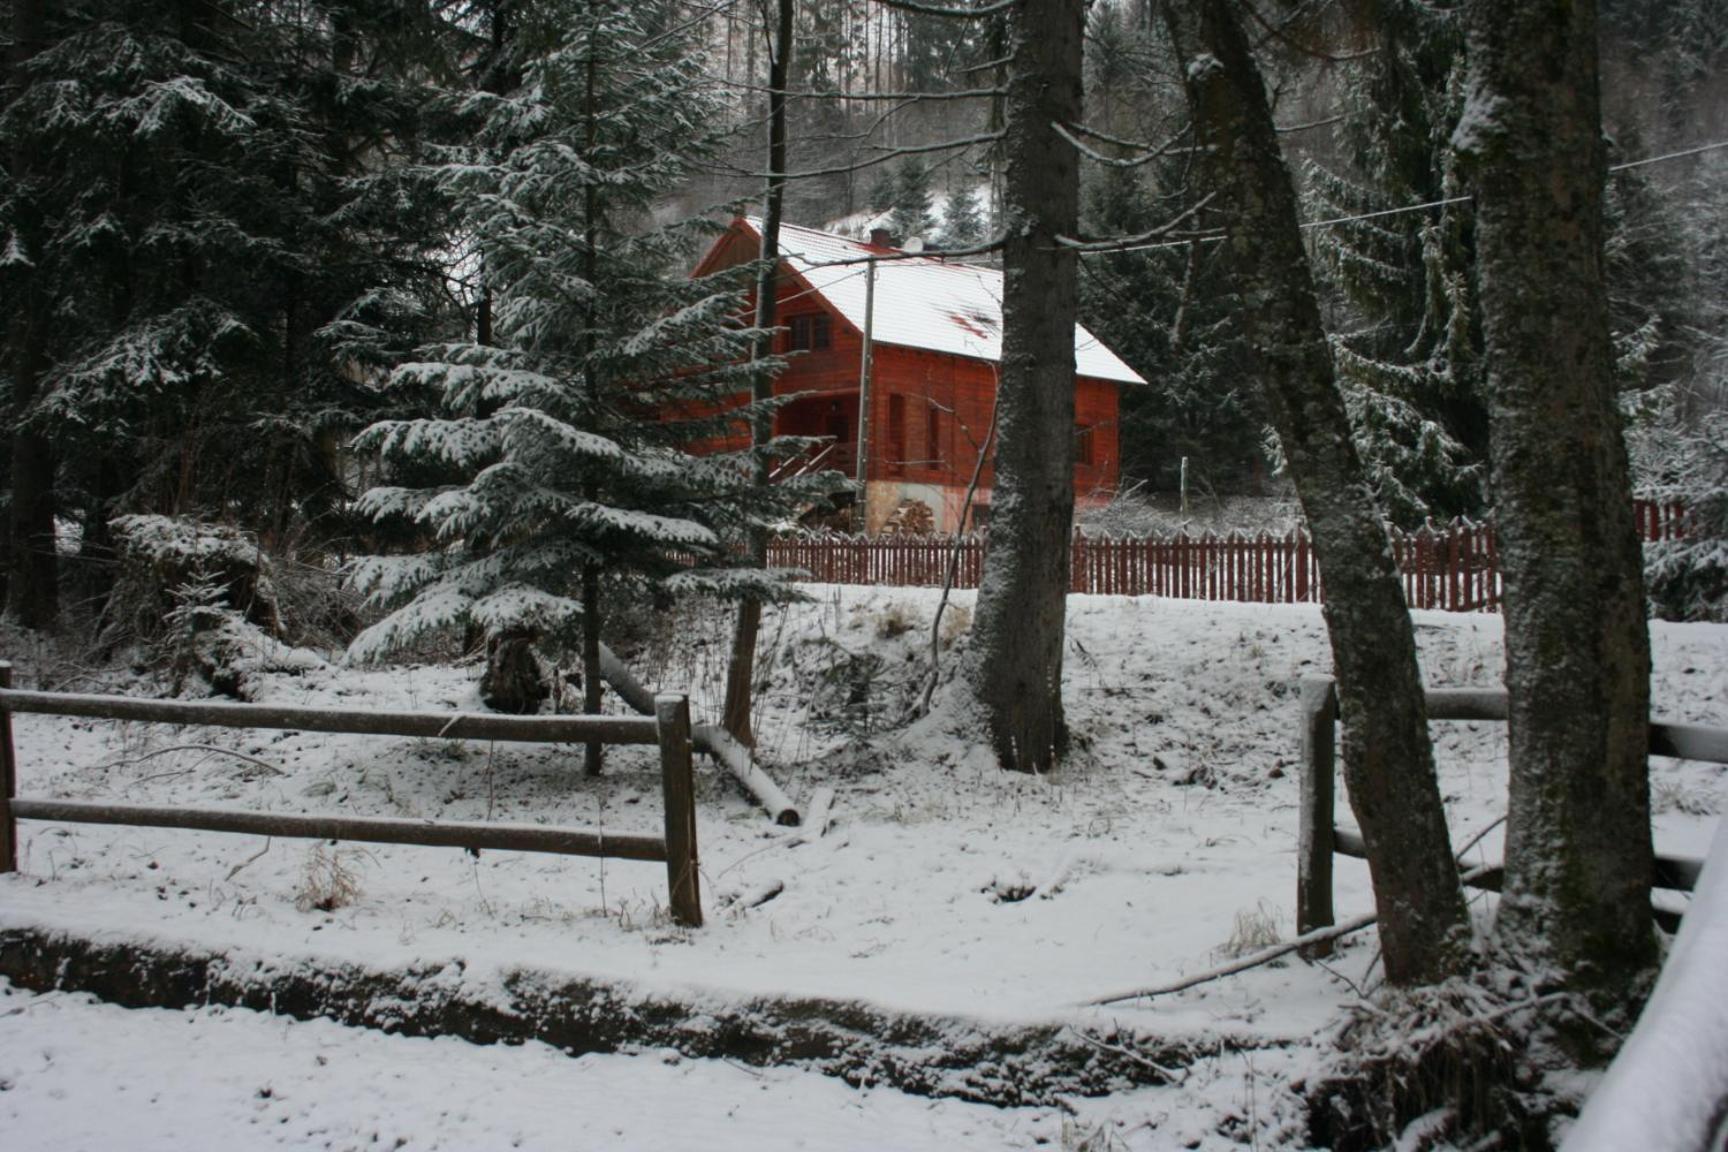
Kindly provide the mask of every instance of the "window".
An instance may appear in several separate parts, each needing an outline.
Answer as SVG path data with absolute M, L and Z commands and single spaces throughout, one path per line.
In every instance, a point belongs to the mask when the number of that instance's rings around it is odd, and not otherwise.
M 906 458 L 906 424 L 905 399 L 903 395 L 891 393 L 888 397 L 888 439 L 886 457 L 886 462 L 892 474 L 898 474 L 903 471 L 904 462 Z
M 825 349 L 831 347 L 831 318 L 824 312 L 798 314 L 789 318 L 789 351 L 803 351 Z
M 1096 465 L 1094 427 L 1088 424 L 1077 427 L 1076 434 L 1076 464 L 1085 467 L 1092 467 Z
M 933 403 L 927 407 L 926 428 L 926 466 L 934 469 L 941 467 L 944 461 L 944 448 L 942 438 L 942 410 Z

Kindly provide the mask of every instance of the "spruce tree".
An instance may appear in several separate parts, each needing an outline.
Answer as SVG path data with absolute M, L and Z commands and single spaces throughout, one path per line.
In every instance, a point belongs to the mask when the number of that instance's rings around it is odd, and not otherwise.
M 902 163 L 897 173 L 896 188 L 890 227 L 902 243 L 913 238 L 927 237 L 933 227 L 931 177 L 929 168 L 918 157 L 910 157 Z
M 381 12 L 371 0 L 290 9 L 173 0 L 100 1 L 45 22 L 29 85 L 15 89 L 0 124 L 10 150 L 32 158 L 0 196 L 0 228 L 16 240 L 6 272 L 22 299 L 53 300 L 25 344 L 10 340 L 9 361 L 37 363 L 15 425 L 56 445 L 65 461 L 52 478 L 61 515 L 83 520 L 83 547 L 107 573 L 108 521 L 121 511 L 195 514 L 241 522 L 275 541 L 309 525 L 331 536 L 345 498 L 337 449 L 374 401 L 366 382 L 369 354 L 424 311 L 424 301 L 442 289 L 425 260 L 429 199 L 401 181 L 392 160 L 417 133 L 421 103 L 412 74 L 431 67 L 407 42 L 433 39 L 433 28 Z
M 1372 19 L 1378 47 L 1345 81 L 1345 112 L 1335 133 L 1346 162 L 1336 167 L 1310 164 L 1307 213 L 1312 219 L 1345 221 L 1318 230 L 1317 251 L 1332 288 L 1342 299 L 1345 322 L 1334 338 L 1336 358 L 1354 433 L 1386 514 L 1405 525 L 1418 524 L 1427 516 L 1480 515 L 1486 500 L 1487 416 L 1482 394 L 1480 322 L 1475 301 L 1471 208 L 1463 197 L 1449 140 L 1462 106 L 1462 35 L 1455 12 L 1409 0 L 1374 0 L 1364 16 Z
M 953 185 L 943 203 L 942 246 L 951 249 L 972 247 L 984 240 L 984 223 L 974 195 L 975 188 L 963 183 Z
M 1217 244 L 1162 244 L 1141 250 L 1102 254 L 1081 261 L 1081 313 L 1086 325 L 1155 386 L 1122 389 L 1121 440 L 1124 475 L 1150 482 L 1156 490 L 1175 490 L 1183 458 L 1190 459 L 1191 476 L 1205 488 L 1222 493 L 1249 492 L 1262 472 L 1262 438 L 1267 419 L 1239 338 L 1240 297 Z M 1112 166 L 1092 175 L 1086 186 L 1084 231 L 1097 236 L 1137 235 L 1154 227 L 1170 213 L 1154 198 L 1183 188 L 1185 163 L 1130 169 Z
M 871 212 L 878 214 L 889 212 L 894 209 L 897 193 L 897 183 L 893 172 L 885 165 L 878 168 L 870 186 L 867 199 L 867 204 Z
M 599 642 L 599 582 L 771 598 L 787 594 L 773 573 L 729 565 L 726 544 L 752 523 L 787 512 L 808 495 L 800 486 L 753 487 L 747 454 L 689 455 L 692 440 L 724 434 L 753 409 L 727 407 L 770 362 L 747 361 L 756 330 L 739 322 L 745 303 L 738 278 L 690 280 L 684 275 L 703 225 L 653 226 L 652 209 L 717 142 L 718 108 L 691 35 L 656 5 L 565 0 L 523 12 L 521 84 L 509 92 L 467 94 L 461 108 L 480 120 L 473 147 L 453 154 L 438 176 L 460 211 L 473 266 L 483 267 L 496 321 L 490 344 L 472 338 L 435 345 L 391 376 L 398 388 L 436 390 L 438 415 L 378 423 L 361 440 L 395 470 L 434 465 L 454 472 L 452 483 L 383 486 L 366 493 L 362 507 L 375 518 L 411 517 L 437 539 L 431 552 L 371 559 L 359 567 L 359 583 L 390 613 L 355 640 L 354 656 L 377 657 L 431 630 L 472 627 L 493 638 L 569 637 L 579 629 L 587 653 Z M 803 446 L 771 443 L 760 451 L 781 453 Z

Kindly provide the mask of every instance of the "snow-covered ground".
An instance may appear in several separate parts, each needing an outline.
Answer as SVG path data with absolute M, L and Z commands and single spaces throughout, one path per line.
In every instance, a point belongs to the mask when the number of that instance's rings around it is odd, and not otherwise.
M 714 1152 L 760 1152 L 767 1149 L 898 1149 L 1027 1148 L 1059 1141 L 1065 1117 L 1052 1109 L 1012 1109 L 913 1098 L 891 1091 L 858 1091 L 815 1073 L 682 1059 L 675 1053 L 570 1057 L 543 1045 L 479 1046 L 458 1040 L 405 1038 L 318 1021 L 298 1023 L 241 1009 L 130 1010 L 104 1005 L 81 995 L 31 995 L 0 984 L 0 1123 L 13 1152 L 195 1152 L 260 1148 L 504 1150 L 708 1149 Z
M 1355 994 L 1343 978 L 1294 962 L 1150 1003 L 1080 1011 L 1077 1002 L 1202 970 L 1293 927 L 1299 680 L 1330 665 L 1317 608 L 1078 596 L 1070 600 L 1066 698 L 1077 751 L 1062 774 L 1038 779 L 999 773 L 944 709 L 907 729 L 897 726 L 923 667 L 936 591 L 812 586 L 810 602 L 767 614 L 757 730 L 766 765 L 798 801 L 821 785 L 836 789 L 835 827 L 814 842 L 772 824 L 712 767 L 699 771 L 700 839 L 708 927 L 690 933 L 664 918 L 664 869 L 654 865 L 506 853 L 325 845 L 173 831 L 23 824 L 23 873 L 0 884 L 0 925 L 51 925 L 106 939 L 162 940 L 269 957 L 393 966 L 462 959 L 462 980 L 484 984 L 519 966 L 594 976 L 699 1000 L 782 993 L 858 998 L 893 1007 L 1004 1021 L 1110 1022 L 1150 1035 L 1264 1042 L 1311 1037 Z M 661 815 L 653 750 L 612 750 L 603 779 L 585 780 L 572 749 L 294 733 L 206 731 L 16 716 L 22 794 L 311 812 L 535 821 L 654 833 Z M 477 709 L 478 666 L 348 669 L 304 652 L 266 649 L 249 683 L 255 698 L 289 704 Z M 1728 627 L 1654 625 L 1654 708 L 1660 718 L 1728 726 Z M 1492 822 L 1505 808 L 1505 726 L 1493 723 L 1436 723 L 1437 752 L 1456 843 Z M 715 715 L 728 636 L 713 614 L 662 618 L 632 658 L 650 684 L 690 689 L 697 714 Z M 1702 856 L 1728 799 L 1728 768 L 1653 761 L 1658 848 Z M 1498 617 L 1417 613 L 1426 679 L 1434 686 L 1493 684 L 1502 663 Z M 1339 860 L 1339 917 L 1371 908 L 1365 867 Z M 1360 986 L 1375 953 L 1371 933 L 1342 949 L 1333 969 Z M 946 665 L 957 661 L 973 594 L 956 593 L 948 608 Z M 954 1146 L 1014 1146 L 1009 1113 Z M 1169 1114 L 1169 1100 L 1110 1105 Z M 772 1073 L 767 1093 L 793 1092 L 795 1080 Z M 778 881 L 785 891 L 757 907 L 744 906 Z M 1499 836 L 1490 834 L 1473 855 L 1497 857 Z M 248 759 L 223 755 L 185 745 L 232 747 Z M 985 1124 L 956 1109 L 940 1122 Z M 312 1027 L 253 1021 L 277 1032 Z

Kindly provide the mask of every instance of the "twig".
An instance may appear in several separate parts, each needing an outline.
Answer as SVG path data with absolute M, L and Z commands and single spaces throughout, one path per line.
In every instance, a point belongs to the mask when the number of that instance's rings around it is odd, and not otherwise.
M 244 869 L 263 857 L 270 849 L 272 841 L 267 837 L 262 848 L 250 857 L 231 868 L 225 877 L 225 881 L 231 881 Z
M 249 762 L 277 776 L 287 775 L 282 769 L 255 757 L 234 750 L 206 744 L 183 744 L 156 749 L 131 758 L 125 758 L 108 763 L 103 767 L 118 767 L 135 765 L 151 759 L 177 752 L 197 751 L 212 754 L 225 755 Z
M 928 714 L 932 696 L 939 680 L 940 662 L 940 630 L 942 618 L 958 573 L 958 566 L 964 539 L 966 519 L 971 510 L 997 426 L 1001 391 L 999 380 L 993 399 L 990 420 L 984 441 L 980 448 L 962 505 L 941 593 L 932 623 L 930 647 L 931 666 L 925 686 L 918 704 L 907 720 L 916 719 Z
M 1506 822 L 1507 816 L 1503 814 L 1477 832 L 1455 855 L 1455 861 L 1461 863 L 1465 855 L 1495 829 Z
M 1314 964 L 1347 986 L 1358 998 L 1366 1000 L 1366 996 L 1361 987 L 1347 976 L 1318 958 L 1313 958 L 1310 962 Z
M 1367 914 L 1339 924 L 1316 929 L 1287 941 L 1210 970 L 1163 985 L 1120 993 L 1083 1001 L 1081 1006 L 1104 1006 L 1134 999 L 1155 997 L 1185 990 L 1260 966 L 1305 946 L 1339 938 L 1371 926 L 1377 922 L 1377 915 Z
M 1172 1084 L 1181 1084 L 1186 1078 L 1186 1070 L 1171 1069 L 1123 1046 L 1110 1043 L 1089 1035 L 1071 1023 L 1068 1028 L 1080 1040 L 1100 1050 L 1116 1054 L 1133 1061 L 1156 1072 Z

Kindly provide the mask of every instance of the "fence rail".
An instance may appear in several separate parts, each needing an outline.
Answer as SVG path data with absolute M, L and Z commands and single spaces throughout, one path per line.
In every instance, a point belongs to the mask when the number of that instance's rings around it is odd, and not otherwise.
M 1334 925 L 1333 878 L 1335 854 L 1366 858 L 1366 846 L 1359 831 L 1335 825 L 1336 726 L 1339 709 L 1334 679 L 1323 675 L 1304 678 L 1301 694 L 1303 721 L 1299 807 L 1297 933 L 1302 934 Z M 1728 764 L 1728 729 L 1696 725 L 1651 723 L 1649 741 L 1650 753 Z M 1509 712 L 1505 690 L 1483 689 L 1428 690 L 1426 700 L 1429 720 L 1505 720 Z M 1699 879 L 1703 862 L 1691 858 L 1657 855 L 1654 887 L 1691 892 Z M 1503 878 L 1502 869 L 1477 869 L 1468 881 L 1474 887 L 1498 892 Z M 1671 932 L 1680 926 L 1680 917 L 1664 909 L 1654 909 L 1654 918 Z M 1304 955 L 1325 956 L 1331 946 L 1325 942 L 1305 947 Z
M 1071 546 L 1071 592 L 1271 603 L 1312 603 L 1324 600 L 1318 565 L 1306 532 L 1300 529 L 1280 535 L 1260 534 L 1136 536 L 1089 535 L 1076 530 Z M 957 549 L 956 588 L 976 588 L 982 575 L 986 536 L 891 535 L 869 536 L 832 533 L 783 534 L 769 543 L 770 565 L 806 571 L 819 582 L 901 586 L 942 585 Z M 1459 521 L 1410 532 L 1393 530 L 1390 536 L 1409 605 L 1414 608 L 1456 611 L 1499 611 L 1500 587 L 1497 541 L 1491 525 Z M 1682 506 L 1640 500 L 1635 507 L 1640 538 L 1649 541 L 1674 538 L 1684 530 Z
M 675 922 L 697 928 L 702 922 L 699 884 L 690 718 L 687 698 L 675 694 L 655 697 L 655 717 L 516 717 L 469 713 L 381 712 L 158 700 L 12 690 L 12 665 L 0 661 L 0 872 L 17 871 L 17 820 L 175 828 L 296 838 L 541 852 L 666 863 L 670 910 Z M 208 726 L 444 738 L 474 738 L 515 742 L 659 745 L 664 805 L 663 836 L 619 835 L 571 827 L 250 812 L 228 809 L 149 806 L 17 796 L 17 758 L 10 724 L 13 712 L 48 714 Z

